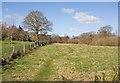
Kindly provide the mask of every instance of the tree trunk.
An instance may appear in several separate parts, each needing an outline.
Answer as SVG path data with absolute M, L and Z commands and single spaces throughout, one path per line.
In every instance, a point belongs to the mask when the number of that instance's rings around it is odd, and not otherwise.
M 37 39 L 39 40 L 38 30 L 37 32 L 36 30 Z

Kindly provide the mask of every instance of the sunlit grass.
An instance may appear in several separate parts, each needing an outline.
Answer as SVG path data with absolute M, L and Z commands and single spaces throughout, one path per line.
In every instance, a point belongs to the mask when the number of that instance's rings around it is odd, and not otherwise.
M 102 75 L 102 73 L 105 73 L 105 79 L 109 81 L 112 80 L 114 73 L 113 66 L 117 66 L 118 64 L 118 51 L 117 47 L 92 46 L 82 45 L 64 45 L 58 44 L 60 45 L 52 44 L 54 45 L 49 45 L 42 47 L 39 48 L 34 52 L 25 56 L 24 57 L 19 59 L 19 58 L 15 60 L 12 67 L 6 70 L 4 70 L 3 75 L 3 80 L 39 80 L 37 81 L 44 80 L 63 80 L 63 77 L 69 80 L 86 80 L 86 81 L 90 80 L 94 80 L 95 75 Z
M 16 50 L 17 49 L 22 49 L 24 44 L 26 45 L 34 43 L 32 42 L 28 42 L 22 41 L 24 42 L 20 41 L 12 41 L 12 45 L 10 42 L 11 41 L 3 41 L 1 42 L 2 48 L 2 57 L 6 57 L 10 55 L 12 52 L 12 46 L 14 46 Z

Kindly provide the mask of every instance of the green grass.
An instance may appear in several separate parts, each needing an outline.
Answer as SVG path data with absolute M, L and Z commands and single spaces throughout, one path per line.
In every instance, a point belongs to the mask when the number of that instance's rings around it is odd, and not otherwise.
M 9 41 L 3 41 L 1 42 L 2 48 L 2 56 L 3 58 L 8 56 L 12 53 L 12 49 L 11 45 Z M 17 50 L 22 50 L 24 44 L 27 45 L 34 43 L 32 42 L 25 42 L 17 41 L 13 41 L 12 44 L 13 47 L 14 45 L 16 51 Z
M 102 73 L 105 73 L 105 79 L 109 81 L 112 80 L 114 75 L 113 66 L 117 66 L 118 60 L 118 52 L 117 47 L 100 46 L 96 46 L 78 45 L 68 45 L 56 44 L 52 44 L 54 45 L 49 45 L 42 47 L 38 48 L 37 50 L 32 53 L 27 55 L 22 58 L 19 58 L 14 61 L 11 65 L 13 66 L 6 70 L 3 70 L 3 80 L 8 81 L 25 80 L 23 81 L 30 80 L 34 81 L 47 80 L 63 80 L 62 76 L 63 77 L 69 80 L 86 80 L 86 81 L 90 80 L 94 80 L 95 75 L 99 75 L 102 76 Z

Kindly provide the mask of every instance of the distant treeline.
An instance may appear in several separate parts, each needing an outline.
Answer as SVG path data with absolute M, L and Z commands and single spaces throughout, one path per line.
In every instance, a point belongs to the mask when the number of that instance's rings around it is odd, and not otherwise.
M 32 32 L 24 31 L 20 25 L 18 28 L 14 25 L 13 25 L 9 27 L 2 26 L 1 30 L 2 32 L 1 39 L 3 40 L 7 40 L 12 41 L 10 40 L 25 41 L 44 41 L 48 43 L 66 43 L 81 44 L 95 45 L 106 46 L 117 46 L 118 44 L 120 45 L 118 41 L 118 39 L 120 39 L 120 37 L 118 37 L 118 35 L 114 33 L 112 33 L 112 27 L 109 25 L 101 27 L 97 32 L 90 32 L 82 33 L 81 35 L 77 36 L 73 36 L 72 38 L 66 35 L 65 36 L 61 36 L 53 34 L 53 35 L 40 34 L 36 35 L 35 32 Z
M 78 36 L 74 36 L 71 38 L 68 36 L 61 37 L 58 35 L 54 35 L 52 38 L 52 42 L 59 43 L 66 43 L 81 44 L 93 45 L 106 46 L 116 46 L 120 45 L 120 41 L 119 43 L 120 37 L 116 34 L 118 33 L 112 33 L 112 27 L 109 25 L 107 25 L 102 27 L 96 32 L 90 32 L 82 33 L 82 34 Z
M 52 38 L 52 42 L 59 43 L 66 43 L 81 44 L 93 45 L 106 46 L 116 46 L 120 45 L 120 42 L 117 41 L 120 40 L 120 37 L 116 34 L 118 33 L 114 34 L 116 33 L 112 33 L 112 27 L 109 25 L 107 25 L 102 27 L 96 32 L 90 32 L 82 33 L 82 34 L 78 36 L 74 36 L 71 38 L 68 36 L 61 37 L 57 35 L 56 35 Z

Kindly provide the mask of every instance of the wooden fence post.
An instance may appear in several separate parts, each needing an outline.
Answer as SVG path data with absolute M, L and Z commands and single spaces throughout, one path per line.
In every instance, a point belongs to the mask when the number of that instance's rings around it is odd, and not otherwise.
M 34 42 L 34 47 L 36 47 L 35 44 Z
M 37 41 L 37 45 L 38 47 L 38 43 Z
M 14 49 L 14 45 L 12 48 L 12 49 L 13 54 L 15 50 Z
M 30 43 L 30 47 L 31 49 L 31 45 Z
M 23 46 L 23 51 L 25 54 L 25 43 Z

